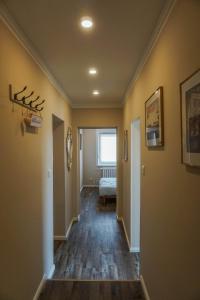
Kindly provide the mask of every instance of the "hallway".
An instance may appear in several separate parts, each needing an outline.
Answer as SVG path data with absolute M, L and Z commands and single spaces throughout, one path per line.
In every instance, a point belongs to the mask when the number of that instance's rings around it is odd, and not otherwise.
M 81 194 L 81 210 L 80 221 L 73 225 L 67 241 L 66 241 L 61 244 L 56 252 L 55 259 L 55 264 L 56 266 L 53 278 L 60 279 L 103 280 L 132 280 L 139 279 L 139 254 L 134 254 L 129 252 L 127 244 L 121 223 L 116 220 L 115 208 L 115 204 L 110 202 L 105 206 L 99 202 L 98 188 L 84 188 Z

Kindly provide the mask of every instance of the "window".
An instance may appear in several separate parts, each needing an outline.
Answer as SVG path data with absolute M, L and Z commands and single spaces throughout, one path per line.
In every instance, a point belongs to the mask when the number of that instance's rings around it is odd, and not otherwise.
M 98 148 L 97 159 L 97 164 L 100 165 L 104 165 L 115 166 L 116 164 L 116 134 L 114 133 L 98 133 L 98 145 L 97 150 Z

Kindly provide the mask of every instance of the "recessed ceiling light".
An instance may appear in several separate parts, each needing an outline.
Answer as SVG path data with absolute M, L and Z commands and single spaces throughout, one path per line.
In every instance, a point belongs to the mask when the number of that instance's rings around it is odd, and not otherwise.
M 93 21 L 91 17 L 85 16 L 87 17 L 82 17 L 81 19 L 81 23 L 80 21 L 81 26 L 85 29 L 91 29 L 93 26 Z
M 97 69 L 95 68 L 90 68 L 89 70 L 89 74 L 92 75 L 96 75 L 97 73 Z
M 93 93 L 93 95 L 97 96 L 98 95 L 101 93 L 97 90 L 94 90 Z

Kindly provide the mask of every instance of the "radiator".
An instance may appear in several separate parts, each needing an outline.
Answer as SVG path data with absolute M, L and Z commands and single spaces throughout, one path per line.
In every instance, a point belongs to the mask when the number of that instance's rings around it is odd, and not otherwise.
M 116 167 L 102 167 L 101 170 L 101 177 L 111 178 L 112 177 L 116 177 Z

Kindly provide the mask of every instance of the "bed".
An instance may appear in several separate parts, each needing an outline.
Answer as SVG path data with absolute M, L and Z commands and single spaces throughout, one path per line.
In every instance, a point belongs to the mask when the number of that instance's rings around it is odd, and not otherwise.
M 116 177 L 112 177 L 106 178 L 107 177 L 102 177 L 99 182 L 99 195 L 101 199 L 103 199 L 105 205 L 107 199 L 110 198 L 116 198 Z

